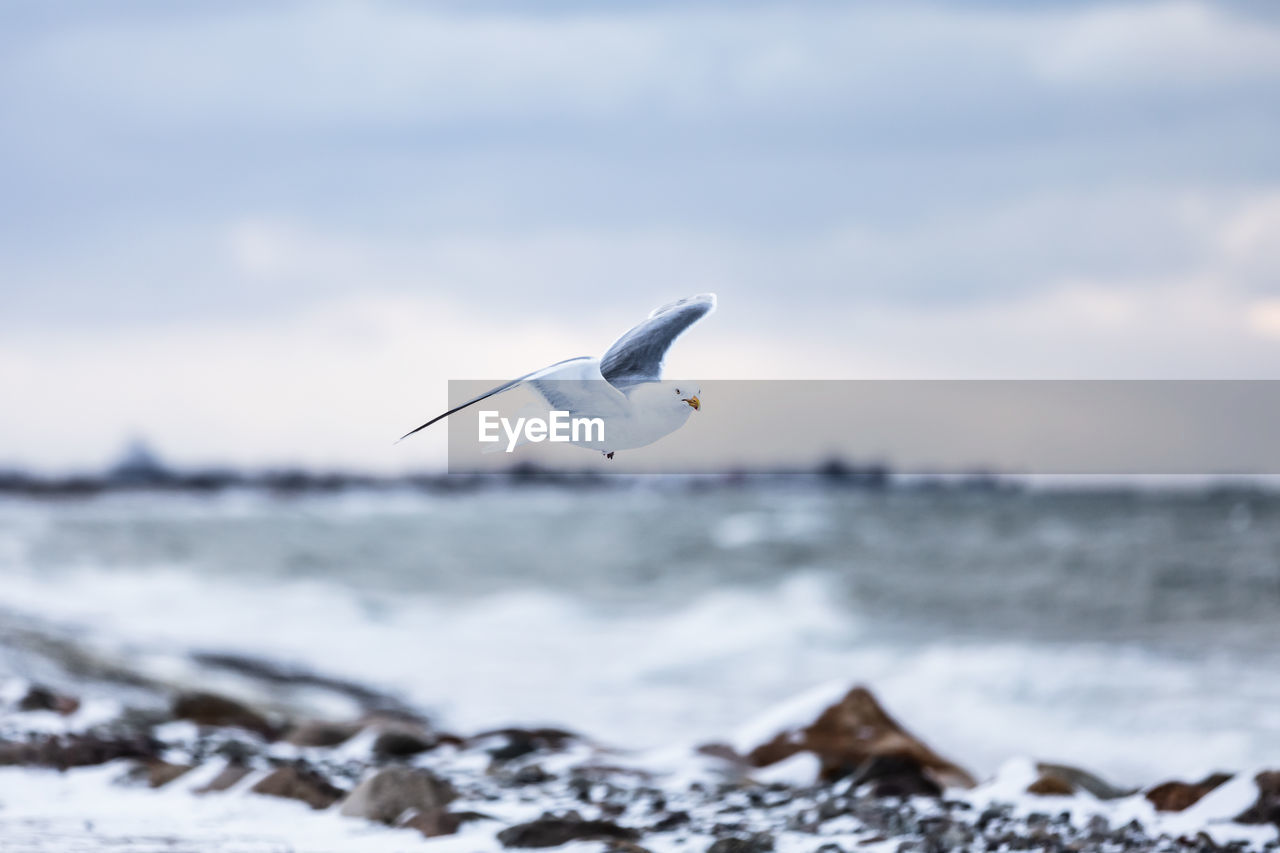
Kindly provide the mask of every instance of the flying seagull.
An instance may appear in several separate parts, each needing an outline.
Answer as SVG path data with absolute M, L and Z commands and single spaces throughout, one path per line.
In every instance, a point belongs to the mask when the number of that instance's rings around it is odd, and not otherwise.
M 570 417 L 600 418 L 604 423 L 604 440 L 572 441 L 579 446 L 600 450 L 610 460 L 616 451 L 641 447 L 652 443 L 682 427 L 692 412 L 700 409 L 699 388 L 693 383 L 661 379 L 661 372 L 666 353 L 677 337 L 716 308 L 716 295 L 708 293 L 679 300 L 655 309 L 648 318 L 619 337 L 599 359 L 585 356 L 568 359 L 511 380 L 449 410 L 402 436 L 402 440 L 465 408 L 521 385 L 529 385 L 555 410 L 568 412 Z

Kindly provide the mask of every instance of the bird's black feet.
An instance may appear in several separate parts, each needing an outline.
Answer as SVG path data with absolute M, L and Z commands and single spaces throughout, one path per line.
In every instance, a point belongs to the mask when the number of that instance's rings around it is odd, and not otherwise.
M 611 451 L 604 454 L 605 458 L 611 460 L 612 460 L 614 456 L 614 452 Z

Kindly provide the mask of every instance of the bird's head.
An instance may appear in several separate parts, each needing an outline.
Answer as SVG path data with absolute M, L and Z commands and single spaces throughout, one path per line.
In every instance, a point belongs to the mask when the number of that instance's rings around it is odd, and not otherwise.
M 641 384 L 630 395 L 633 401 L 649 411 L 665 413 L 667 417 L 682 420 L 701 408 L 700 389 L 696 383 L 680 380 L 664 380 Z
M 666 394 L 671 399 L 673 407 L 678 408 L 686 406 L 696 411 L 701 409 L 700 394 L 700 388 L 694 383 L 673 380 L 662 383 Z

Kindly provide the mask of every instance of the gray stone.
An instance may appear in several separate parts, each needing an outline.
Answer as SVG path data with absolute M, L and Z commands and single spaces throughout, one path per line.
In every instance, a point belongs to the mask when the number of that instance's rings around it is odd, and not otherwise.
M 345 816 L 363 818 L 391 825 L 409 810 L 426 813 L 446 805 L 457 796 L 450 784 L 426 770 L 400 766 L 391 766 L 378 771 L 360 782 L 342 804 L 340 811 Z

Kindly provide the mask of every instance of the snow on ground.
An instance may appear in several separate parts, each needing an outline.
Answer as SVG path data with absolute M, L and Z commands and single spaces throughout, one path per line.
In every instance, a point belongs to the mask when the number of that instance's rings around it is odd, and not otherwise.
M 1013 814 L 1024 817 L 1036 813 L 1057 815 L 1068 812 L 1073 825 L 1084 827 L 1094 816 L 1102 816 L 1111 826 L 1124 825 L 1136 819 L 1150 835 L 1194 836 L 1203 831 L 1219 844 L 1240 841 L 1257 848 L 1280 837 L 1280 832 L 1274 825 L 1254 826 L 1235 823 L 1232 819 L 1253 804 L 1259 795 L 1254 778 L 1260 768 L 1237 773 L 1232 780 L 1212 791 L 1183 812 L 1159 812 L 1141 792 L 1114 800 L 1101 800 L 1084 791 L 1068 796 L 1048 796 L 1027 794 L 1026 790 L 1040 775 L 1035 762 L 1028 758 L 1015 758 L 1006 762 L 994 777 L 970 791 L 951 792 L 955 796 L 981 808 L 996 805 L 1013 805 Z
M 248 794 L 249 778 L 232 790 L 218 795 L 197 795 L 191 792 L 209 781 L 222 767 L 200 768 L 159 790 L 115 784 L 128 771 L 128 761 L 65 772 L 20 768 L 0 768 L 0 849 L 17 853 L 71 853 L 80 851 L 126 849 L 134 853 L 191 849 L 216 853 L 267 853 L 271 851 L 331 851 L 335 853 L 376 853 L 420 849 L 425 839 L 404 831 L 339 816 L 336 810 L 316 812 L 300 802 Z M 483 837 L 457 836 L 449 840 L 474 852 L 494 848 L 490 832 L 489 846 Z

